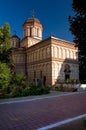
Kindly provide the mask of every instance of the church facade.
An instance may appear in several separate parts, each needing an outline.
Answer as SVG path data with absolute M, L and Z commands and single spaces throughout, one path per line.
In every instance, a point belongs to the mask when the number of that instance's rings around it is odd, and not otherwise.
M 24 73 L 27 77 L 30 82 L 36 81 L 37 82 L 40 80 L 44 85 L 47 84 L 51 85 L 52 86 L 58 83 L 59 80 L 63 81 L 67 79 L 75 79 L 79 80 L 79 74 L 78 55 L 78 48 L 75 47 L 74 43 L 71 43 L 67 41 L 57 38 L 52 36 L 44 40 L 42 40 L 42 32 L 43 28 L 42 25 L 39 20 L 33 17 L 31 18 L 26 20 L 24 24 L 23 25 L 23 39 L 20 41 L 19 37 L 16 35 L 12 36 L 11 40 L 11 44 L 14 49 L 13 54 L 12 56 L 15 64 L 15 72 L 18 73 Z

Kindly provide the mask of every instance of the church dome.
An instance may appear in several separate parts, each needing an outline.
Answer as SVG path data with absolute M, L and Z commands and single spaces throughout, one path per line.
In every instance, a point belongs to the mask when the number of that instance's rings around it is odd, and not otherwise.
M 19 48 L 20 46 L 20 39 L 15 33 L 11 38 L 11 46 L 14 48 Z
M 40 23 L 40 22 L 37 18 L 31 17 L 33 18 L 29 18 L 24 22 L 26 23 L 30 23 L 35 22 Z
M 12 38 L 16 38 L 20 39 L 15 33 L 12 37 Z
M 14 38 L 20 38 L 15 34 L 11 37 Z

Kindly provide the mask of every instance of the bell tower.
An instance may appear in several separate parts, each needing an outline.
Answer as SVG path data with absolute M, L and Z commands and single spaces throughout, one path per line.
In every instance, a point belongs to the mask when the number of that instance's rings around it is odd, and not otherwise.
M 38 19 L 36 17 L 35 19 L 33 15 L 32 18 L 27 19 L 23 25 L 23 32 L 24 38 L 28 36 L 29 37 L 40 40 L 42 40 L 42 29 L 43 29 L 42 25 Z

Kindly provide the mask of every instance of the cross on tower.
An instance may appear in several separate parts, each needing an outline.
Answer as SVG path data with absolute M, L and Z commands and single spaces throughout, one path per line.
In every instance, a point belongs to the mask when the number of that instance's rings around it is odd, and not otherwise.
M 31 13 L 33 18 L 34 18 L 35 13 L 33 9 Z
M 16 31 L 14 29 L 14 35 L 16 35 Z

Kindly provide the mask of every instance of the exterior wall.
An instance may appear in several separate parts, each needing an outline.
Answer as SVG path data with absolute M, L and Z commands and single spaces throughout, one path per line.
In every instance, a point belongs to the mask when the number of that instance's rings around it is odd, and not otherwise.
M 43 85 L 44 76 L 45 78 L 46 76 L 46 84 L 50 84 L 51 86 L 51 63 L 49 62 L 45 62 L 47 63 L 42 63 L 34 65 L 29 65 L 28 69 L 27 67 L 28 79 L 30 81 L 34 81 L 34 79 L 36 79 L 40 80 Z
M 70 79 L 75 79 L 79 80 L 79 68 L 78 64 L 74 63 L 70 63 L 66 61 L 66 62 L 53 61 L 52 64 L 52 85 L 53 85 L 57 84 L 59 80 L 62 81 L 66 80 L 65 79 L 65 75 L 64 70 L 66 64 L 68 64 L 70 67 L 71 72 L 70 73 Z M 76 73 L 75 74 L 75 72 L 76 72 Z
M 26 74 L 26 60 L 25 62 L 26 58 L 25 50 L 21 49 L 23 48 L 19 48 L 15 50 L 14 50 L 13 54 L 13 58 L 15 66 L 15 72 L 17 73 L 21 73 Z
M 51 75 L 51 46 L 48 40 L 48 42 L 46 41 L 42 41 L 44 42 L 41 42 L 31 47 L 27 50 L 27 70 L 28 78 L 31 82 L 32 81 L 35 79 L 41 80 L 42 84 L 44 84 L 44 78 L 46 78 L 46 84 L 50 84 L 51 86 L 51 78 L 52 80 Z
M 55 38 L 55 40 L 53 37 L 52 42 L 51 49 L 52 65 L 52 85 L 55 85 L 58 81 L 59 80 L 63 80 L 61 81 L 65 80 L 65 74 L 64 69 L 65 71 L 65 66 L 67 63 L 70 67 L 70 72 L 71 70 L 70 75 L 70 79 L 74 79 L 72 78 L 79 80 L 79 70 L 78 59 L 77 52 L 78 54 L 78 49 L 74 47 L 74 45 L 69 43 L 65 41 L 59 40 Z M 76 72 L 78 73 L 75 73 Z
M 20 46 L 20 47 L 24 47 L 28 48 L 35 44 L 36 44 L 41 41 L 38 39 L 33 38 L 29 37 L 26 37 L 21 41 Z

